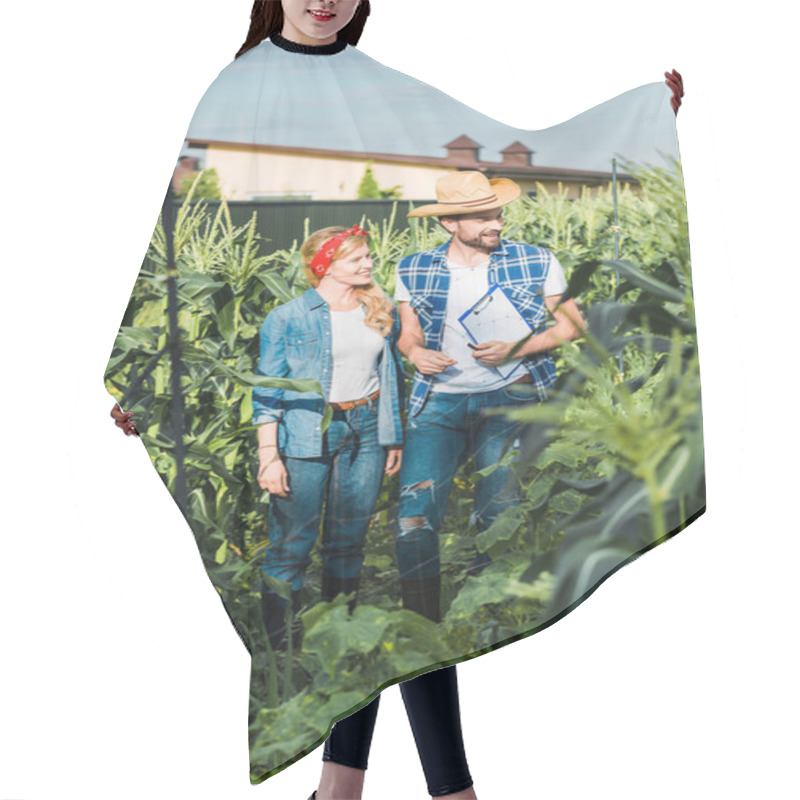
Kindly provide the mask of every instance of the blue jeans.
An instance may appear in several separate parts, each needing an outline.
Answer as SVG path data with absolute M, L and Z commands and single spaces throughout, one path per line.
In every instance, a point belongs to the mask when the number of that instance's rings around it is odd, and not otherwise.
M 363 562 L 366 533 L 377 499 L 382 481 L 386 458 L 384 448 L 378 443 L 378 404 L 376 399 L 347 411 L 334 411 L 330 425 L 323 437 L 323 456 L 314 458 L 284 458 L 291 490 L 287 498 L 271 496 L 269 514 L 269 542 L 262 567 L 265 574 L 291 583 L 294 592 L 301 588 L 310 560 L 310 554 L 322 526 L 322 544 L 321 553 L 323 573 L 336 578 L 358 578 Z
M 421 579 L 440 575 L 438 532 L 442 525 L 454 476 L 466 459 L 471 455 L 476 471 L 497 464 L 519 436 L 523 425 L 502 415 L 486 416 L 484 410 L 501 406 L 519 406 L 538 401 L 530 385 L 522 383 L 487 392 L 465 394 L 431 393 L 419 415 L 409 417 L 400 478 L 399 524 L 396 540 L 397 561 L 401 579 Z M 519 501 L 519 485 L 507 465 L 477 479 L 475 485 L 474 506 L 470 521 L 480 531 L 486 530 L 503 510 Z

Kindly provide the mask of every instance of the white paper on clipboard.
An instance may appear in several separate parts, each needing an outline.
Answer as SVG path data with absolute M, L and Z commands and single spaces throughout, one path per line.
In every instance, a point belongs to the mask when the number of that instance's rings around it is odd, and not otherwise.
M 483 297 L 458 319 L 473 342 L 479 344 L 494 340 L 508 342 L 516 342 L 531 334 L 532 328 L 512 303 L 503 289 L 498 284 L 494 284 Z M 522 359 L 516 358 L 494 368 L 505 380 L 520 366 Z

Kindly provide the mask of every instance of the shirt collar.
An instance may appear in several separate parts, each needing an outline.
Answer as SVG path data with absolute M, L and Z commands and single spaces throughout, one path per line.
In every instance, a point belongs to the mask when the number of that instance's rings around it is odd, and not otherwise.
M 283 37 L 280 33 L 274 33 L 270 38 L 271 42 L 278 47 L 289 52 L 313 55 L 331 55 L 339 53 L 346 49 L 348 44 L 347 40 L 343 38 L 339 38 L 333 43 L 326 45 L 307 45 L 299 44 Z
M 447 258 L 447 253 L 449 248 L 452 241 L 452 236 L 451 238 L 438 247 L 434 248 L 432 256 L 432 261 L 437 261 L 446 262 Z
M 310 311 L 322 305 L 326 305 L 326 302 L 318 292 L 312 287 L 303 294 L 303 299 Z

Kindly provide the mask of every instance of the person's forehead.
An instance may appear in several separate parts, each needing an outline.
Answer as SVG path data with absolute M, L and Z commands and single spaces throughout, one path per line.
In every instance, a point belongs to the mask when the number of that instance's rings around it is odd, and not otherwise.
M 365 251 L 369 251 L 369 244 L 363 240 L 353 244 L 351 248 L 347 253 L 347 257 L 359 256 L 363 254 Z
M 475 212 L 464 216 L 461 218 L 468 221 L 471 220 L 479 220 L 492 219 L 501 214 L 503 210 L 501 206 L 497 208 L 491 209 L 479 212 Z

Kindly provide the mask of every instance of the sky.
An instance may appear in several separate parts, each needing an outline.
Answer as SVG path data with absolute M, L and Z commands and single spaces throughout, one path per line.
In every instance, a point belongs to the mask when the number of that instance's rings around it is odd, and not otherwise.
M 385 66 L 354 47 L 330 56 L 318 57 L 287 52 L 266 41 L 225 67 L 203 96 L 192 117 L 186 139 L 341 151 L 446 157 L 446 144 L 465 134 L 480 145 L 480 160 L 498 163 L 503 161 L 502 150 L 518 140 L 534 151 L 534 165 L 610 172 L 611 157 L 620 156 L 636 162 L 664 165 L 666 159 L 678 157 L 674 115 L 669 104 L 670 92 L 662 81 L 634 87 L 571 118 L 541 130 L 528 130 L 507 124 L 503 117 L 493 118 L 456 99 L 432 85 Z M 283 80 L 263 80 L 263 74 L 280 74 Z

